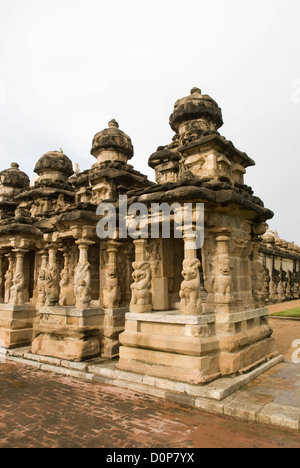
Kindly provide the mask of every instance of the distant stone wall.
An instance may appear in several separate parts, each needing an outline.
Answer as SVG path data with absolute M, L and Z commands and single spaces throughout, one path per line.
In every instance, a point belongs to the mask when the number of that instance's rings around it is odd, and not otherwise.
M 300 298 L 300 248 L 294 243 L 289 243 L 281 239 L 276 231 L 274 232 L 268 230 L 262 238 L 262 243 L 259 251 L 261 261 L 264 267 L 264 279 L 263 292 L 266 298 L 268 304 L 287 301 L 296 300 Z

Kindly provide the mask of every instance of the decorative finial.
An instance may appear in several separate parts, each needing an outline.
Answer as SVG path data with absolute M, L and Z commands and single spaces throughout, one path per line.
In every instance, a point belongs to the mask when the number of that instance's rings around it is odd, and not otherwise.
M 12 164 L 11 162 L 11 168 L 19 169 L 19 167 L 20 167 L 18 163 L 13 162 Z
M 191 94 L 191 95 L 196 93 L 201 94 L 201 90 L 197 87 L 193 87 L 190 92 Z
M 119 128 L 119 126 L 118 122 L 114 119 L 112 119 L 108 124 L 109 128 Z

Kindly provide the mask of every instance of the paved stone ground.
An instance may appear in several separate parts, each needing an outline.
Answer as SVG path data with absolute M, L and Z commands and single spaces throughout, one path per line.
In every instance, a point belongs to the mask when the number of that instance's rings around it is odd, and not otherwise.
M 227 417 L 203 413 L 196 409 L 181 406 L 177 404 L 116 387 L 76 379 L 39 370 L 33 367 L 12 362 L 0 363 L 0 448 L 41 448 L 45 447 L 58 448 L 94 448 L 221 448 L 226 447 L 241 448 L 245 447 L 272 448 L 300 448 L 300 434 L 262 425 L 235 420 Z M 300 383 L 297 379 L 299 366 L 291 364 L 287 366 L 280 365 L 252 382 L 240 392 L 240 397 L 254 405 L 261 401 L 298 406 L 300 395 Z M 293 340 L 300 339 L 300 322 L 271 319 L 277 348 L 288 360 L 291 355 Z M 274 401 L 274 390 L 277 396 Z
M 226 447 L 241 448 L 245 447 L 258 448 L 300 448 L 300 435 L 291 432 L 278 430 L 261 425 L 237 421 L 224 417 L 220 417 L 137 393 L 93 382 L 87 382 L 46 372 L 27 366 L 11 362 L 0 364 L 0 448 L 169 448 L 221 448 Z

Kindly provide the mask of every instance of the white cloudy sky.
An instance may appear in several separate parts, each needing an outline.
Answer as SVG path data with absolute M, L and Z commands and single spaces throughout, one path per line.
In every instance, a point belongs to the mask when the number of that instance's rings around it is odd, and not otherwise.
M 257 166 L 248 170 L 246 181 L 276 214 L 270 226 L 278 229 L 281 236 L 300 245 L 299 203 L 300 133 L 300 0 L 45 0 L 0 0 L 0 171 L 16 160 L 31 177 L 36 160 L 47 151 L 62 148 L 66 154 L 84 170 L 95 162 L 89 151 L 94 134 L 106 127 L 110 118 L 118 119 L 121 128 L 131 136 L 135 148 L 134 167 L 153 178 L 153 171 L 147 167 L 148 158 L 158 146 L 168 144 L 173 135 L 168 122 L 175 100 L 188 94 L 192 86 L 197 86 L 216 100 L 222 108 L 225 125 L 220 131 L 239 148 L 255 159 Z

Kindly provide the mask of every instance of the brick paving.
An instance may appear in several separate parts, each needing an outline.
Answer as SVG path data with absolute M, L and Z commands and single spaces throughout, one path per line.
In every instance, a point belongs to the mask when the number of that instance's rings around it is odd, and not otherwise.
M 225 447 L 242 448 L 247 447 L 256 448 L 300 448 L 300 435 L 260 425 L 238 421 L 205 413 L 169 402 L 130 391 L 94 382 L 83 381 L 15 363 L 0 363 L 0 448 L 189 448 L 221 448 Z

